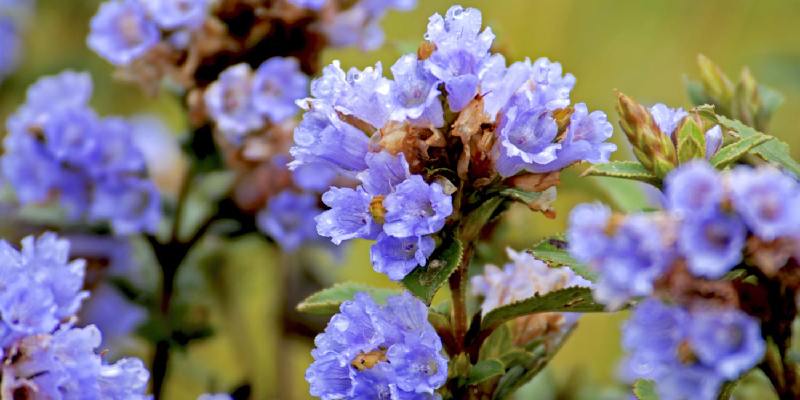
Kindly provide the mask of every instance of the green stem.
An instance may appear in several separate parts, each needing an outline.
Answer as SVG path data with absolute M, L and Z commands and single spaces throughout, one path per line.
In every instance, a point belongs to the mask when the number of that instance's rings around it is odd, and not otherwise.
M 473 242 L 466 243 L 462 257 L 457 269 L 449 278 L 449 284 L 451 292 L 452 302 L 452 318 L 453 334 L 457 351 L 460 352 L 464 350 L 465 344 L 464 342 L 468 326 L 468 322 L 466 306 L 466 290 L 467 286 L 468 270 L 474 248 Z

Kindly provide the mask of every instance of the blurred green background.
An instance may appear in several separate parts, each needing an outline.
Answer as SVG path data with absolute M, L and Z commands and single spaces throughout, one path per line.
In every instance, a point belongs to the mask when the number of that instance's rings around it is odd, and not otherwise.
M 800 155 L 800 138 L 797 127 L 800 108 L 800 1 L 788 0 L 615 0 L 551 0 L 487 0 L 460 2 L 465 6 L 478 6 L 498 37 L 496 44 L 512 60 L 545 56 L 558 61 L 578 79 L 572 98 L 607 112 L 615 123 L 613 89 L 618 89 L 645 103 L 660 102 L 688 106 L 683 87 L 684 76 L 696 76 L 696 55 L 703 52 L 734 77 L 747 64 L 761 83 L 780 89 L 786 100 L 773 122 L 769 132 L 791 143 L 795 157 Z M 231 258 L 216 270 L 213 294 L 201 291 L 193 295 L 227 299 L 216 302 L 212 317 L 219 327 L 217 337 L 193 345 L 189 352 L 176 355 L 166 399 L 194 399 L 201 391 L 226 389 L 252 376 L 257 398 L 275 398 L 278 387 L 292 387 L 293 398 L 307 398 L 303 370 L 310 360 L 307 344 L 279 340 L 273 327 L 281 293 L 276 266 L 285 261 L 260 238 L 249 237 L 225 247 Z M 101 114 L 161 113 L 177 133 L 184 127 L 178 102 L 166 95 L 156 99 L 146 98 L 137 88 L 112 81 L 112 68 L 86 48 L 84 40 L 98 0 L 39 0 L 36 14 L 27 31 L 23 64 L 17 74 L 0 85 L 0 117 L 4 117 L 23 101 L 25 87 L 42 75 L 54 74 L 65 68 L 92 71 L 96 87 L 93 102 Z M 577 373 L 599 384 L 612 383 L 620 354 L 618 327 L 625 315 L 590 315 L 583 318 L 576 333 L 553 363 L 553 376 L 560 381 L 574 380 Z M 344 66 L 365 66 L 381 60 L 387 68 L 399 55 L 419 44 L 430 14 L 445 11 L 453 3 L 443 0 L 420 0 L 415 12 L 391 13 L 384 23 L 388 43 L 380 50 L 370 53 L 353 50 L 339 50 L 326 53 L 326 60 L 341 59 Z M 501 231 L 498 242 L 520 247 L 530 245 L 544 235 L 564 231 L 567 212 L 576 202 L 603 199 L 598 180 L 578 179 L 575 172 L 567 173 L 559 190 L 558 215 L 554 221 L 516 209 Z M 356 280 L 382 285 L 391 284 L 368 265 L 368 243 L 359 243 L 348 250 L 341 267 L 330 269 L 337 280 Z M 628 157 L 623 145 L 616 157 Z M 619 130 L 615 131 L 615 142 L 622 144 Z

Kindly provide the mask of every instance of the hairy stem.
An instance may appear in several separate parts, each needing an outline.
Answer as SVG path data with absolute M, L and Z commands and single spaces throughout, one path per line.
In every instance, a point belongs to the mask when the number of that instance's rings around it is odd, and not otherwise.
M 449 277 L 449 283 L 452 299 L 452 318 L 453 334 L 458 353 L 463 351 L 465 338 L 468 327 L 468 320 L 466 306 L 466 293 L 468 273 L 468 269 L 472 256 L 474 244 L 470 242 L 465 244 L 463 255 L 456 271 Z

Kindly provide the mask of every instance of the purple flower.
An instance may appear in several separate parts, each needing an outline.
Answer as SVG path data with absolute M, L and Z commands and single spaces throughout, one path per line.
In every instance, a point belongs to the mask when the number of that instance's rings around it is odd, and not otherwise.
M 327 0 L 289 0 L 289 3 L 295 6 L 300 8 L 304 8 L 314 10 L 320 10 Z
M 444 111 L 439 97 L 440 93 L 438 86 L 439 80 L 428 71 L 423 68 L 423 63 L 419 62 L 415 54 L 408 54 L 401 57 L 391 68 L 394 78 L 392 85 L 392 97 L 395 103 L 392 108 L 391 119 L 397 121 L 403 121 L 410 120 L 415 125 L 423 127 L 440 127 L 444 125 Z
M 45 121 L 42 127 L 45 138 L 44 142 L 47 150 L 57 161 L 72 165 L 84 165 L 90 167 L 97 161 L 97 154 L 102 138 L 98 131 L 99 120 L 93 110 L 86 108 L 76 108 L 65 109 L 63 112 L 55 113 Z
M 129 174 L 136 175 L 146 171 L 147 167 L 144 156 L 135 140 L 139 138 L 135 136 L 144 128 L 134 124 L 122 118 L 110 117 L 100 121 L 97 129 L 102 145 L 98 147 L 92 169 L 92 175 L 98 178 L 112 179 L 114 175 Z M 147 128 L 157 128 L 161 126 L 148 125 Z M 157 139 L 151 136 L 149 144 Z M 142 124 L 141 120 L 135 124 Z M 158 148 L 165 150 L 163 146 Z
M 724 193 L 722 182 L 716 170 L 705 161 L 694 161 L 683 165 L 671 172 L 665 180 L 667 202 L 669 210 L 680 215 L 692 216 L 713 214 L 723 199 Z
M 323 192 L 330 188 L 332 184 L 338 175 L 337 171 L 330 165 L 325 163 L 310 163 L 308 164 L 303 164 L 295 168 L 292 172 L 293 182 L 300 188 L 304 190 L 316 192 Z
M 637 306 L 630 318 L 624 325 L 622 331 L 622 347 L 628 353 L 623 365 L 623 375 L 628 380 L 643 379 L 653 379 L 663 373 L 665 369 L 677 362 L 678 349 L 687 334 L 687 329 L 690 318 L 687 312 L 681 308 L 669 306 L 655 299 L 646 299 Z
M 683 108 L 671 108 L 662 103 L 658 103 L 648 108 L 651 114 L 655 123 L 663 134 L 671 137 L 680 123 L 688 114 Z
M 631 297 L 648 295 L 652 293 L 654 281 L 660 277 L 671 265 L 676 255 L 672 245 L 668 240 L 670 228 L 667 221 L 657 221 L 646 215 L 636 214 L 627 217 L 603 245 L 605 252 L 587 262 L 598 271 L 600 276 L 595 288 L 595 297 L 615 310 Z
M 262 128 L 264 121 L 254 106 L 252 83 L 252 71 L 249 65 L 243 63 L 229 67 L 221 73 L 218 79 L 207 88 L 204 97 L 205 105 L 208 113 L 214 120 L 218 129 L 232 142 L 238 144 L 247 133 Z
M 407 293 L 387 298 L 385 306 L 378 306 L 366 293 L 357 293 L 353 300 L 342 303 L 339 314 L 334 315 L 323 333 L 317 336 L 312 354 L 314 361 L 306 371 L 306 379 L 310 385 L 310 393 L 325 400 L 343 398 L 367 399 L 382 398 L 425 399 L 436 398 L 434 391 L 445 383 L 447 376 L 447 361 L 442 354 L 442 344 L 433 328 L 427 320 L 427 309 L 421 301 Z
M 220 394 L 203 394 L 199 396 L 197 400 L 233 400 L 233 399 L 230 395 L 222 393 L 218 393 Z
M 87 73 L 80 73 L 72 71 L 63 71 L 57 75 L 44 77 L 40 79 L 28 88 L 26 95 L 26 102 L 7 120 L 7 127 L 9 132 L 16 135 L 24 134 L 36 126 L 43 126 L 48 119 L 62 111 L 75 108 L 82 108 L 86 106 L 92 94 L 92 85 L 91 76 Z
M 284 251 L 291 252 L 297 249 L 302 245 L 319 238 L 315 226 L 314 218 L 323 211 L 317 206 L 317 197 L 310 194 L 299 194 L 288 190 L 280 193 L 270 199 L 265 209 L 259 212 L 257 216 L 257 224 L 259 229 L 266 233 L 279 244 Z
M 677 134 L 676 130 L 688 113 L 683 108 L 671 108 L 661 103 L 657 103 L 649 108 L 651 114 L 655 123 L 663 134 L 672 137 L 673 141 L 677 140 L 676 136 Z M 719 125 L 715 125 L 704 133 L 706 145 L 705 159 L 709 159 L 718 151 L 722 144 L 723 134 Z
M 150 20 L 142 3 L 137 0 L 111 0 L 102 4 L 97 13 L 91 20 L 91 31 L 87 39 L 88 46 L 101 56 L 113 64 L 118 65 L 126 65 L 148 52 L 160 39 L 160 32 L 154 21 Z
M 356 176 L 360 180 L 365 191 L 371 195 L 387 195 L 393 192 L 396 187 L 410 177 L 409 166 L 403 154 L 392 155 L 385 151 L 378 153 L 369 153 L 365 159 L 367 165 L 367 169 Z
M 678 237 L 678 244 L 682 253 L 687 260 L 689 269 L 693 274 L 710 279 L 719 279 L 742 260 L 742 250 L 744 246 L 746 237 L 746 228 L 737 216 L 720 213 L 713 213 L 709 215 L 699 215 L 690 217 L 683 220 Z
M 404 237 L 419 236 L 435 233 L 443 227 L 446 219 L 453 211 L 451 196 L 444 193 L 441 185 L 437 183 L 428 184 L 418 175 L 412 175 L 396 187 L 394 192 L 386 196 L 383 202 L 386 212 L 383 230 L 389 235 L 402 238 Z
M 377 238 L 377 242 L 373 244 L 370 251 L 371 261 L 375 271 L 386 275 L 392 280 L 397 281 L 401 280 L 418 266 L 426 264 L 428 258 L 433 252 L 435 245 L 435 241 L 429 236 L 398 238 L 381 233 Z
M 425 39 L 435 44 L 436 49 L 425 62 L 426 66 L 434 76 L 444 82 L 447 93 L 448 103 L 451 110 L 456 112 L 460 111 L 478 94 L 479 84 L 479 73 L 483 63 L 489 58 L 489 51 L 495 36 L 489 27 L 481 33 L 482 19 L 481 12 L 473 8 L 464 9 L 460 6 L 454 6 L 449 9 L 444 17 L 435 13 L 429 20 Z
M 343 241 L 356 238 L 373 239 L 377 236 L 379 228 L 373 219 L 370 209 L 371 196 L 362 189 L 340 188 L 333 187 L 322 196 L 323 203 L 332 209 L 323 212 L 315 218 L 319 235 L 329 237 L 334 244 L 338 245 Z
M 128 358 L 120 360 L 113 364 L 106 364 L 94 350 L 100 345 L 101 335 L 95 326 L 82 328 L 63 327 L 54 333 L 26 337 L 16 344 L 15 353 L 8 355 L 11 359 L 5 362 L 3 367 L 4 389 L 9 392 L 39 399 L 72 398 L 99 398 L 113 400 L 144 400 L 148 398 L 145 394 L 149 373 L 140 360 Z M 17 352 L 26 356 L 13 358 Z
M 731 380 L 735 379 L 752 368 L 760 362 L 765 352 L 765 342 L 761 335 L 760 324 L 757 320 L 737 310 L 705 310 L 693 312 L 688 334 L 690 346 L 700 362 L 712 368 L 724 378 Z
M 209 5 L 209 0 L 143 0 L 143 2 L 155 22 L 164 30 L 194 29 L 200 26 L 206 18 Z
M 500 175 L 506 177 L 512 176 L 522 170 L 536 170 L 556 160 L 556 155 L 562 144 L 554 143 L 558 131 L 558 127 L 555 121 L 546 109 L 530 105 L 529 100 L 522 98 L 503 114 L 498 127 L 499 136 L 493 152 L 495 153 L 495 166 Z
M 341 69 L 338 60 L 323 69 L 323 76 L 312 82 L 311 87 L 311 93 L 314 98 L 309 101 L 314 105 L 320 102 L 331 106 L 338 112 L 355 117 L 370 124 L 375 128 L 382 128 L 388 120 L 391 110 L 391 82 L 382 75 L 382 66 L 380 62 L 373 67 L 367 67 L 363 70 L 352 68 L 346 73 Z
M 800 206 L 800 185 L 791 177 L 776 169 L 768 168 L 755 169 L 748 167 L 738 167 L 730 173 L 728 182 L 734 207 L 748 226 L 756 235 L 765 240 L 771 240 L 784 236 L 794 236 L 800 234 Z
M 269 119 L 272 123 L 280 123 L 296 114 L 298 110 L 295 101 L 301 99 L 307 95 L 308 89 L 308 78 L 300 69 L 298 61 L 294 58 L 274 57 L 262 63 L 256 71 L 252 84 L 252 101 L 254 109 Z
M 564 74 L 560 63 L 551 61 L 547 58 L 539 58 L 534 63 L 532 67 L 532 81 L 534 88 L 532 92 L 534 104 L 540 104 L 550 111 L 568 107 L 570 99 L 570 93 L 575 84 L 576 80 L 573 75 L 568 73 Z
M 302 120 L 294 132 L 294 146 L 289 150 L 294 159 L 289 165 L 290 169 L 295 169 L 304 165 L 323 163 L 336 168 L 339 173 L 352 175 L 356 172 L 366 169 L 365 157 L 369 146 L 369 139 L 365 133 L 342 121 L 331 108 L 323 105 L 316 105 L 313 110 L 305 113 Z
M 628 380 L 643 378 L 655 381 L 658 394 L 663 400 L 680 400 L 690 398 L 704 400 L 715 400 L 723 382 L 736 379 L 759 363 L 765 352 L 765 345 L 761 335 L 758 321 L 737 310 L 727 309 L 694 309 L 690 311 L 677 306 L 671 306 L 649 298 L 638 305 L 631 318 L 623 327 L 623 345 L 628 355 L 623 367 L 623 373 Z
M 5 347 L 24 336 L 51 332 L 61 320 L 73 316 L 89 293 L 82 291 L 85 269 L 85 263 L 81 260 L 68 263 L 69 243 L 58 238 L 55 234 L 47 233 L 37 238 L 30 236 L 23 239 L 21 251 L 16 250 L 8 242 L 0 241 L 0 285 L 3 289 L 0 299 L 0 347 Z
M 612 213 L 608 207 L 600 203 L 586 203 L 576 206 L 571 212 L 569 218 L 569 227 L 567 233 L 570 254 L 578 260 L 587 263 L 602 256 L 605 252 L 609 243 L 608 230 Z
M 93 196 L 93 202 L 89 211 L 91 219 L 106 221 L 110 221 L 115 233 L 119 235 L 128 235 L 143 232 L 154 233 L 158 228 L 161 217 L 161 208 L 160 195 L 157 188 L 151 181 L 133 177 L 129 177 L 101 183 L 96 187 Z

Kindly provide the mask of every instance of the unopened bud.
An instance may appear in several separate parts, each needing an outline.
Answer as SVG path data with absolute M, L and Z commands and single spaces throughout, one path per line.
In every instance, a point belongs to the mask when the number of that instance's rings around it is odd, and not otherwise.
M 729 105 L 733 97 L 734 91 L 734 85 L 727 76 L 713 61 L 701 54 L 698 57 L 698 65 L 700 70 L 702 83 L 709 97 L 712 98 L 720 113 L 727 114 L 730 112 Z
M 664 176 L 677 165 L 677 158 L 675 146 L 670 136 L 661 132 L 647 108 L 622 93 L 618 93 L 618 112 L 621 118 L 620 125 L 632 146 L 636 157 L 645 167 L 660 177 Z

